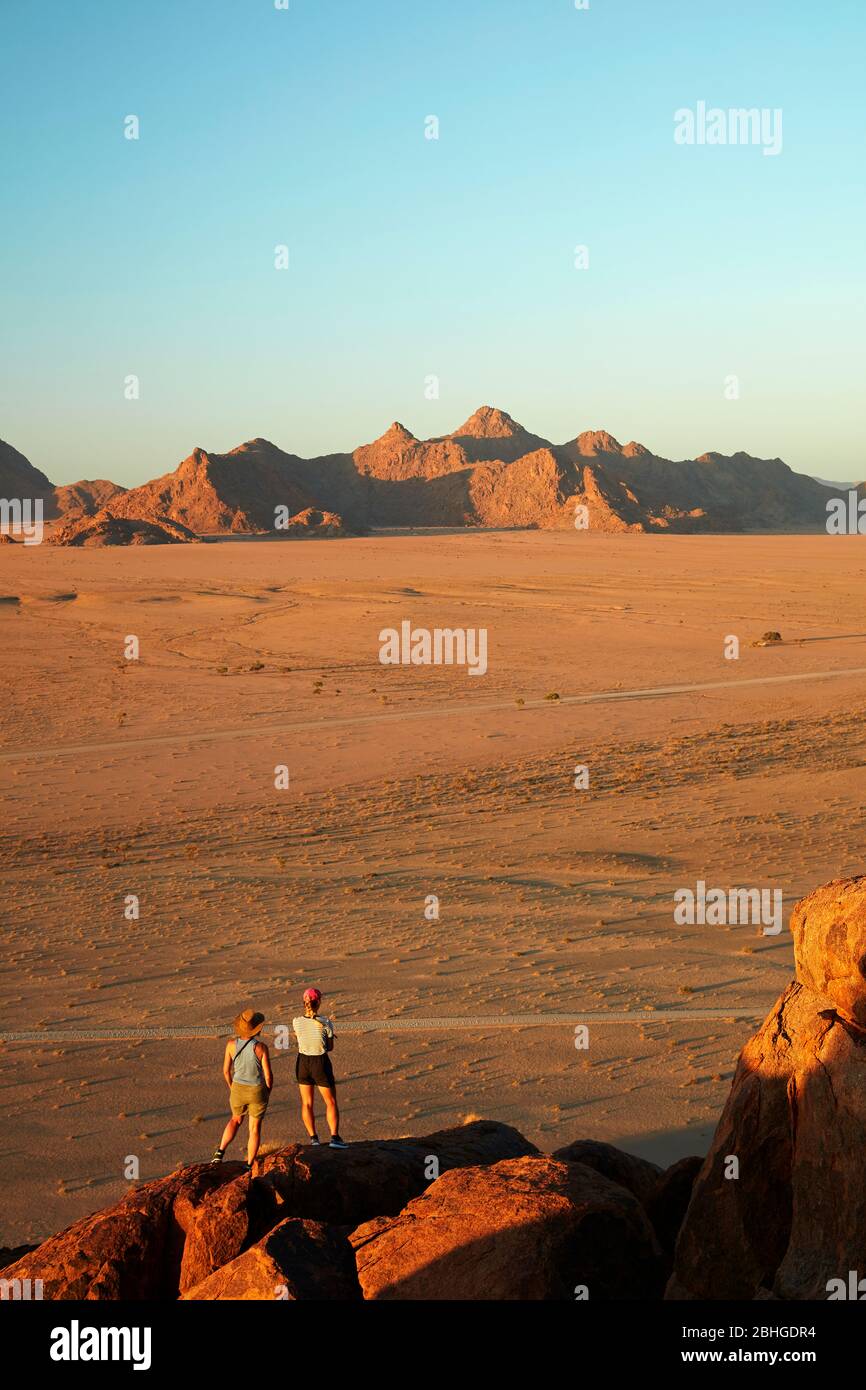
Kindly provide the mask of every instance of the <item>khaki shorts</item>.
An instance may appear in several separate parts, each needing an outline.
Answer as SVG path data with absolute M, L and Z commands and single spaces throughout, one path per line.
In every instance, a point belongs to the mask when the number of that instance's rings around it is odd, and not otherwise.
M 260 1118 L 265 1114 L 269 1100 L 269 1092 L 266 1087 L 244 1085 L 239 1083 L 233 1083 L 230 1092 L 230 1105 L 233 1118 L 241 1118 L 247 1113 L 253 1118 Z

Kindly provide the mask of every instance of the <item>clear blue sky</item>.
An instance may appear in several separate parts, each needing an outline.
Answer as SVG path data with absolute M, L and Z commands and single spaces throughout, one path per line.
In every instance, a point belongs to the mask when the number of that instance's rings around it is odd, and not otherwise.
M 603 428 L 674 458 L 742 448 L 830 478 L 864 478 L 864 227 L 866 6 L 859 0 L 593 0 L 585 13 L 570 0 L 292 0 L 286 13 L 267 0 L 3 0 L 0 16 L 0 127 L 2 131 L 0 433 L 58 482 L 101 475 L 129 485 L 173 468 L 196 444 L 219 452 L 257 435 L 303 455 L 355 447 L 400 419 L 419 436 L 449 431 L 482 403 L 501 406 L 530 428 L 560 443 L 585 428 Z M 680 147 L 673 142 L 673 111 L 704 99 L 710 106 L 783 108 L 783 153 L 773 159 L 754 147 Z M 124 377 L 140 376 L 141 400 L 123 400 Z M 574 245 L 590 246 L 590 270 L 573 269 Z M 290 270 L 273 269 L 275 244 L 290 246 Z M 126 115 L 140 117 L 140 141 L 122 138 Z M 725 400 L 724 377 L 740 377 L 740 400 Z M 440 400 L 424 399 L 427 375 L 440 377 Z M 424 139 L 426 116 L 439 116 L 440 140 Z

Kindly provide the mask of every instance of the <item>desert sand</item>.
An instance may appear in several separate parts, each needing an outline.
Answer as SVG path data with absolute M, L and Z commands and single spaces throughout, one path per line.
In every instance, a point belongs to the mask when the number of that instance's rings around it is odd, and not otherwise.
M 347 1140 L 425 1132 L 479 1114 L 512 1124 L 547 1152 L 580 1136 L 602 1139 L 664 1163 L 707 1149 L 741 1046 L 792 974 L 791 935 L 763 936 L 759 926 L 675 925 L 673 892 L 696 884 L 782 888 L 785 910 L 822 881 L 862 871 L 866 557 L 860 537 L 611 535 L 472 531 L 287 542 L 245 540 L 113 551 L 4 546 L 0 558 L 0 774 L 2 786 L 0 1165 L 3 1181 L 0 1245 L 37 1241 L 124 1194 L 127 1156 L 137 1156 L 142 1180 L 210 1155 L 227 1111 L 220 1043 L 239 1007 L 254 1002 L 272 1025 L 291 1022 L 303 986 L 318 983 L 339 1032 L 334 1059 Z M 458 668 L 381 666 L 379 631 L 407 620 L 421 627 L 486 627 L 489 670 L 479 679 Z M 278 1051 L 265 1141 L 301 1139 L 291 1051 Z M 589 1020 L 589 1050 L 575 1049 L 577 1020 Z M 590 788 L 574 789 L 574 765 L 588 765 Z M 724 659 L 727 635 L 740 637 L 740 660 Z M 781 632 L 781 645 L 751 646 L 767 629 Z M 124 918 L 127 895 L 140 898 L 139 920 Z M 139 638 L 140 660 L 123 657 L 128 636 Z M 439 920 L 424 918 L 428 895 L 439 897 Z M 289 767 L 289 789 L 275 788 L 276 766 Z

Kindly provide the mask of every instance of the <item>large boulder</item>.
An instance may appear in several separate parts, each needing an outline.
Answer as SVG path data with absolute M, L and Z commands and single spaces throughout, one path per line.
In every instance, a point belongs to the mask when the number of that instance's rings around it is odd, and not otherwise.
M 585 1287 L 590 1299 L 636 1299 L 660 1296 L 663 1281 L 661 1254 L 645 1212 L 633 1195 L 584 1165 L 541 1156 L 511 1159 L 485 1167 L 458 1168 L 445 1173 L 396 1217 L 381 1217 L 358 1227 L 350 1238 L 355 1249 L 360 1283 L 365 1299 L 418 1300 L 574 1300 Z
M 251 1180 L 245 1170 L 241 1175 L 204 1193 L 182 1189 L 175 1203 L 175 1216 L 185 1235 L 178 1284 L 180 1294 L 199 1284 L 217 1269 L 235 1259 L 256 1237 L 258 1229 L 253 1217 L 254 1205 L 251 1201 Z
M 287 1218 L 255 1244 L 182 1295 L 185 1300 L 349 1300 L 361 1298 L 352 1249 L 344 1233 L 320 1223 Z
M 395 1215 L 439 1175 L 454 1168 L 494 1163 L 503 1159 L 537 1154 L 538 1150 L 515 1129 L 493 1121 L 480 1120 L 424 1137 L 353 1143 L 345 1150 L 296 1145 L 265 1157 L 258 1168 L 254 1187 L 261 1225 L 272 1226 L 286 1215 L 353 1227 L 378 1215 Z
M 567 1162 L 580 1162 L 628 1190 L 645 1206 L 662 1173 L 662 1169 L 656 1164 L 621 1150 L 607 1143 L 582 1138 L 554 1151 L 552 1157 Z
M 866 1033 L 856 1020 L 864 1016 L 860 939 L 866 947 L 863 878 L 829 884 L 795 906 L 793 916 L 798 980 L 788 987 L 740 1056 L 732 1087 L 709 1153 L 699 1173 L 676 1247 L 674 1270 L 666 1293 L 669 1298 L 714 1299 L 754 1299 L 765 1289 L 780 1299 L 826 1299 L 831 1279 L 847 1279 L 850 1270 L 866 1273 L 866 1186 L 863 1181 L 863 1155 L 866 1150 Z
M 866 877 L 836 879 L 796 903 L 791 919 L 797 975 L 742 1053 L 713 1144 L 697 1178 L 677 1245 L 667 1298 L 827 1298 L 833 1279 L 847 1279 L 850 1270 L 866 1271 L 866 1195 L 862 1156 L 866 1146 Z
M 43 1243 L 4 1270 L 6 1279 L 42 1279 L 45 1300 L 134 1300 L 168 1298 L 176 1295 L 186 1232 L 175 1216 L 175 1205 L 180 1197 L 186 1215 L 211 1190 L 230 1181 L 241 1166 L 233 1163 L 219 1170 L 206 1165 L 180 1171 L 136 1188 L 114 1206 L 88 1216 Z
M 699 1172 L 676 1246 L 674 1270 L 667 1292 L 667 1298 L 752 1299 L 761 1285 L 769 1286 L 784 1255 L 790 1231 L 792 1206 L 792 1129 L 788 1087 L 794 1076 L 796 1055 L 807 1038 L 815 1012 L 815 998 L 796 983 L 785 992 L 760 1029 L 741 1052 L 732 1086 L 709 1152 Z
M 796 976 L 799 982 L 825 997 L 843 1017 L 866 1029 L 866 876 L 831 881 L 798 902 L 793 909 L 790 926 L 794 937 Z

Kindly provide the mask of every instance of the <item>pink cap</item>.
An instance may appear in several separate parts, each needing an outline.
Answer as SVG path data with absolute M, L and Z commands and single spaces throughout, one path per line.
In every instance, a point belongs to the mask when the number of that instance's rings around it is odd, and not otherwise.
M 312 987 L 306 989 L 303 996 L 304 1002 L 320 1002 L 322 997 L 321 992 L 318 988 Z

